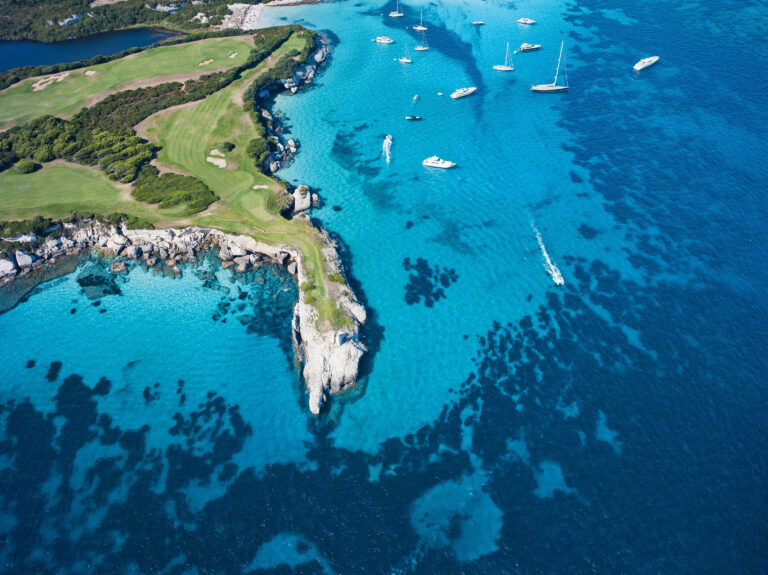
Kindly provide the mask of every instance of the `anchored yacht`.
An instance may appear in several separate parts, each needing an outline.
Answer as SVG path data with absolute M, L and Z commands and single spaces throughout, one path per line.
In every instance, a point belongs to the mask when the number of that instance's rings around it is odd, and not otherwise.
M 433 156 L 426 159 L 422 162 L 423 166 L 437 168 L 448 169 L 456 166 L 456 163 L 452 162 L 442 159 L 437 156 Z
M 537 44 L 523 43 L 518 50 L 520 52 L 535 51 L 541 48 L 541 44 Z
M 384 36 L 379 36 L 374 40 L 378 43 L 386 44 L 390 44 L 394 43 L 394 40 L 388 37 Z
M 556 73 L 553 82 L 550 84 L 531 85 L 531 91 L 538 92 L 554 93 L 555 92 L 563 92 L 568 91 L 567 67 L 564 65 L 566 84 L 563 86 L 558 86 L 557 83 L 559 73 L 559 69 L 562 57 L 564 43 L 561 41 L 561 47 L 557 65 Z
M 520 24 L 528 25 L 532 25 L 536 23 L 535 20 L 526 17 L 522 17 L 516 21 Z
M 418 121 L 422 120 L 422 118 L 421 116 L 417 116 L 409 115 L 405 117 L 406 120 L 413 121 Z
M 421 10 L 420 13 L 420 24 L 417 26 L 413 26 L 412 30 L 421 31 L 426 31 L 427 29 L 428 28 L 423 25 L 423 10 Z
M 494 65 L 492 69 L 499 71 L 513 71 L 514 69 L 511 58 L 509 42 L 507 42 L 506 48 L 505 61 L 504 65 Z
M 648 67 L 658 62 L 660 56 L 653 56 L 646 58 L 642 59 L 633 66 L 634 71 L 639 71 Z
M 399 0 L 397 0 L 396 9 L 396 10 L 389 13 L 389 17 L 403 17 L 404 15 L 399 6 Z
M 412 61 L 409 56 L 407 45 L 406 43 L 405 45 L 405 51 L 403 56 L 398 59 L 401 63 L 408 63 L 408 64 L 412 63 Z
M 467 87 L 465 88 L 460 88 L 453 92 L 450 96 L 453 99 L 457 99 L 465 97 L 470 95 L 474 93 L 477 89 L 477 87 Z
M 428 41 L 427 43 L 426 35 L 424 30 L 421 31 L 422 35 L 421 44 L 417 45 L 415 48 L 416 51 L 425 51 L 429 50 Z
M 475 26 L 480 26 L 485 24 L 484 21 L 474 21 L 471 23 Z

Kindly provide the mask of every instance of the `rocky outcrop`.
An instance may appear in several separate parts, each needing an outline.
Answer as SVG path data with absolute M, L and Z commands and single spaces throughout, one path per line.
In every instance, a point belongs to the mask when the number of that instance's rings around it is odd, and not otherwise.
M 313 280 L 306 272 L 301 251 L 288 245 L 262 243 L 249 236 L 237 236 L 210 229 L 192 227 L 182 229 L 136 230 L 107 226 L 89 219 L 76 227 L 68 226 L 64 236 L 40 240 L 40 247 L 33 253 L 18 249 L 7 259 L 0 258 L 0 285 L 20 275 L 30 273 L 32 267 L 84 250 L 95 249 L 118 258 L 111 266 L 112 274 L 124 273 L 130 260 L 142 260 L 146 266 L 162 265 L 171 273 L 180 274 L 179 261 L 193 261 L 196 253 L 208 247 L 217 247 L 223 267 L 231 267 L 241 273 L 258 266 L 272 263 L 286 268 L 300 286 Z M 342 321 L 335 325 L 328 319 L 321 319 L 317 308 L 303 290 L 299 290 L 299 299 L 295 305 L 292 323 L 294 344 L 309 397 L 309 409 L 317 415 L 330 395 L 342 393 L 357 382 L 360 359 L 367 350 L 361 340 L 361 330 L 366 320 L 365 308 L 355 300 L 351 289 L 344 284 L 328 281 L 325 290 L 339 308 Z M 336 244 L 323 229 L 318 231 L 328 274 L 343 274 Z

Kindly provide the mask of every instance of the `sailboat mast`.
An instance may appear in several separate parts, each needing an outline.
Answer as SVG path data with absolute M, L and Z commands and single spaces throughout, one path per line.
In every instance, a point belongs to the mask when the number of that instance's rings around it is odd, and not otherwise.
M 510 57 L 509 50 L 509 43 L 508 41 L 506 46 L 505 61 L 505 66 L 508 66 L 509 64 L 509 55 Z
M 559 72 L 559 68 L 562 56 L 563 46 L 563 42 L 561 42 L 561 44 L 560 55 L 559 53 L 557 68 L 553 84 L 553 86 L 557 84 L 557 80 Z

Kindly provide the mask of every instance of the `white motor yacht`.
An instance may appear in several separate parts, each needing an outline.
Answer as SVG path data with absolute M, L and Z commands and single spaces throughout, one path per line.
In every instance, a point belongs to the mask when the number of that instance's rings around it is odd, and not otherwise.
M 474 21 L 471 23 L 475 26 L 480 26 L 485 24 L 484 21 Z
M 477 87 L 466 87 L 464 88 L 460 88 L 453 92 L 450 96 L 453 99 L 457 99 L 465 97 L 470 95 L 474 93 L 477 89 Z
M 374 40 L 378 43 L 386 44 L 390 44 L 394 43 L 394 40 L 388 37 L 384 36 L 379 36 Z
M 451 168 L 456 166 L 456 163 L 452 162 L 442 159 L 437 156 L 433 156 L 426 159 L 422 162 L 423 166 L 430 167 L 446 169 Z
M 652 65 L 658 62 L 660 56 L 653 56 L 646 58 L 642 59 L 633 66 L 634 71 L 639 71 Z
M 516 21 L 520 24 L 531 25 L 536 23 L 535 20 L 526 17 L 522 17 Z
M 520 52 L 534 51 L 540 49 L 542 45 L 538 44 L 523 43 L 518 50 Z

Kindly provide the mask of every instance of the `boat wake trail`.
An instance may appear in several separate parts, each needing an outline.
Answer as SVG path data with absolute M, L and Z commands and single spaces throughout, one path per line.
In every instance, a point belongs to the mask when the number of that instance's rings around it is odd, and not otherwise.
M 391 155 L 392 137 L 391 135 L 387 135 L 384 140 L 382 149 L 385 160 L 388 165 L 391 160 Z
M 556 285 L 564 285 L 564 279 L 557 265 L 553 262 L 548 253 L 545 246 L 540 232 L 531 220 L 531 226 L 536 236 L 538 244 L 545 262 L 545 269 Z

